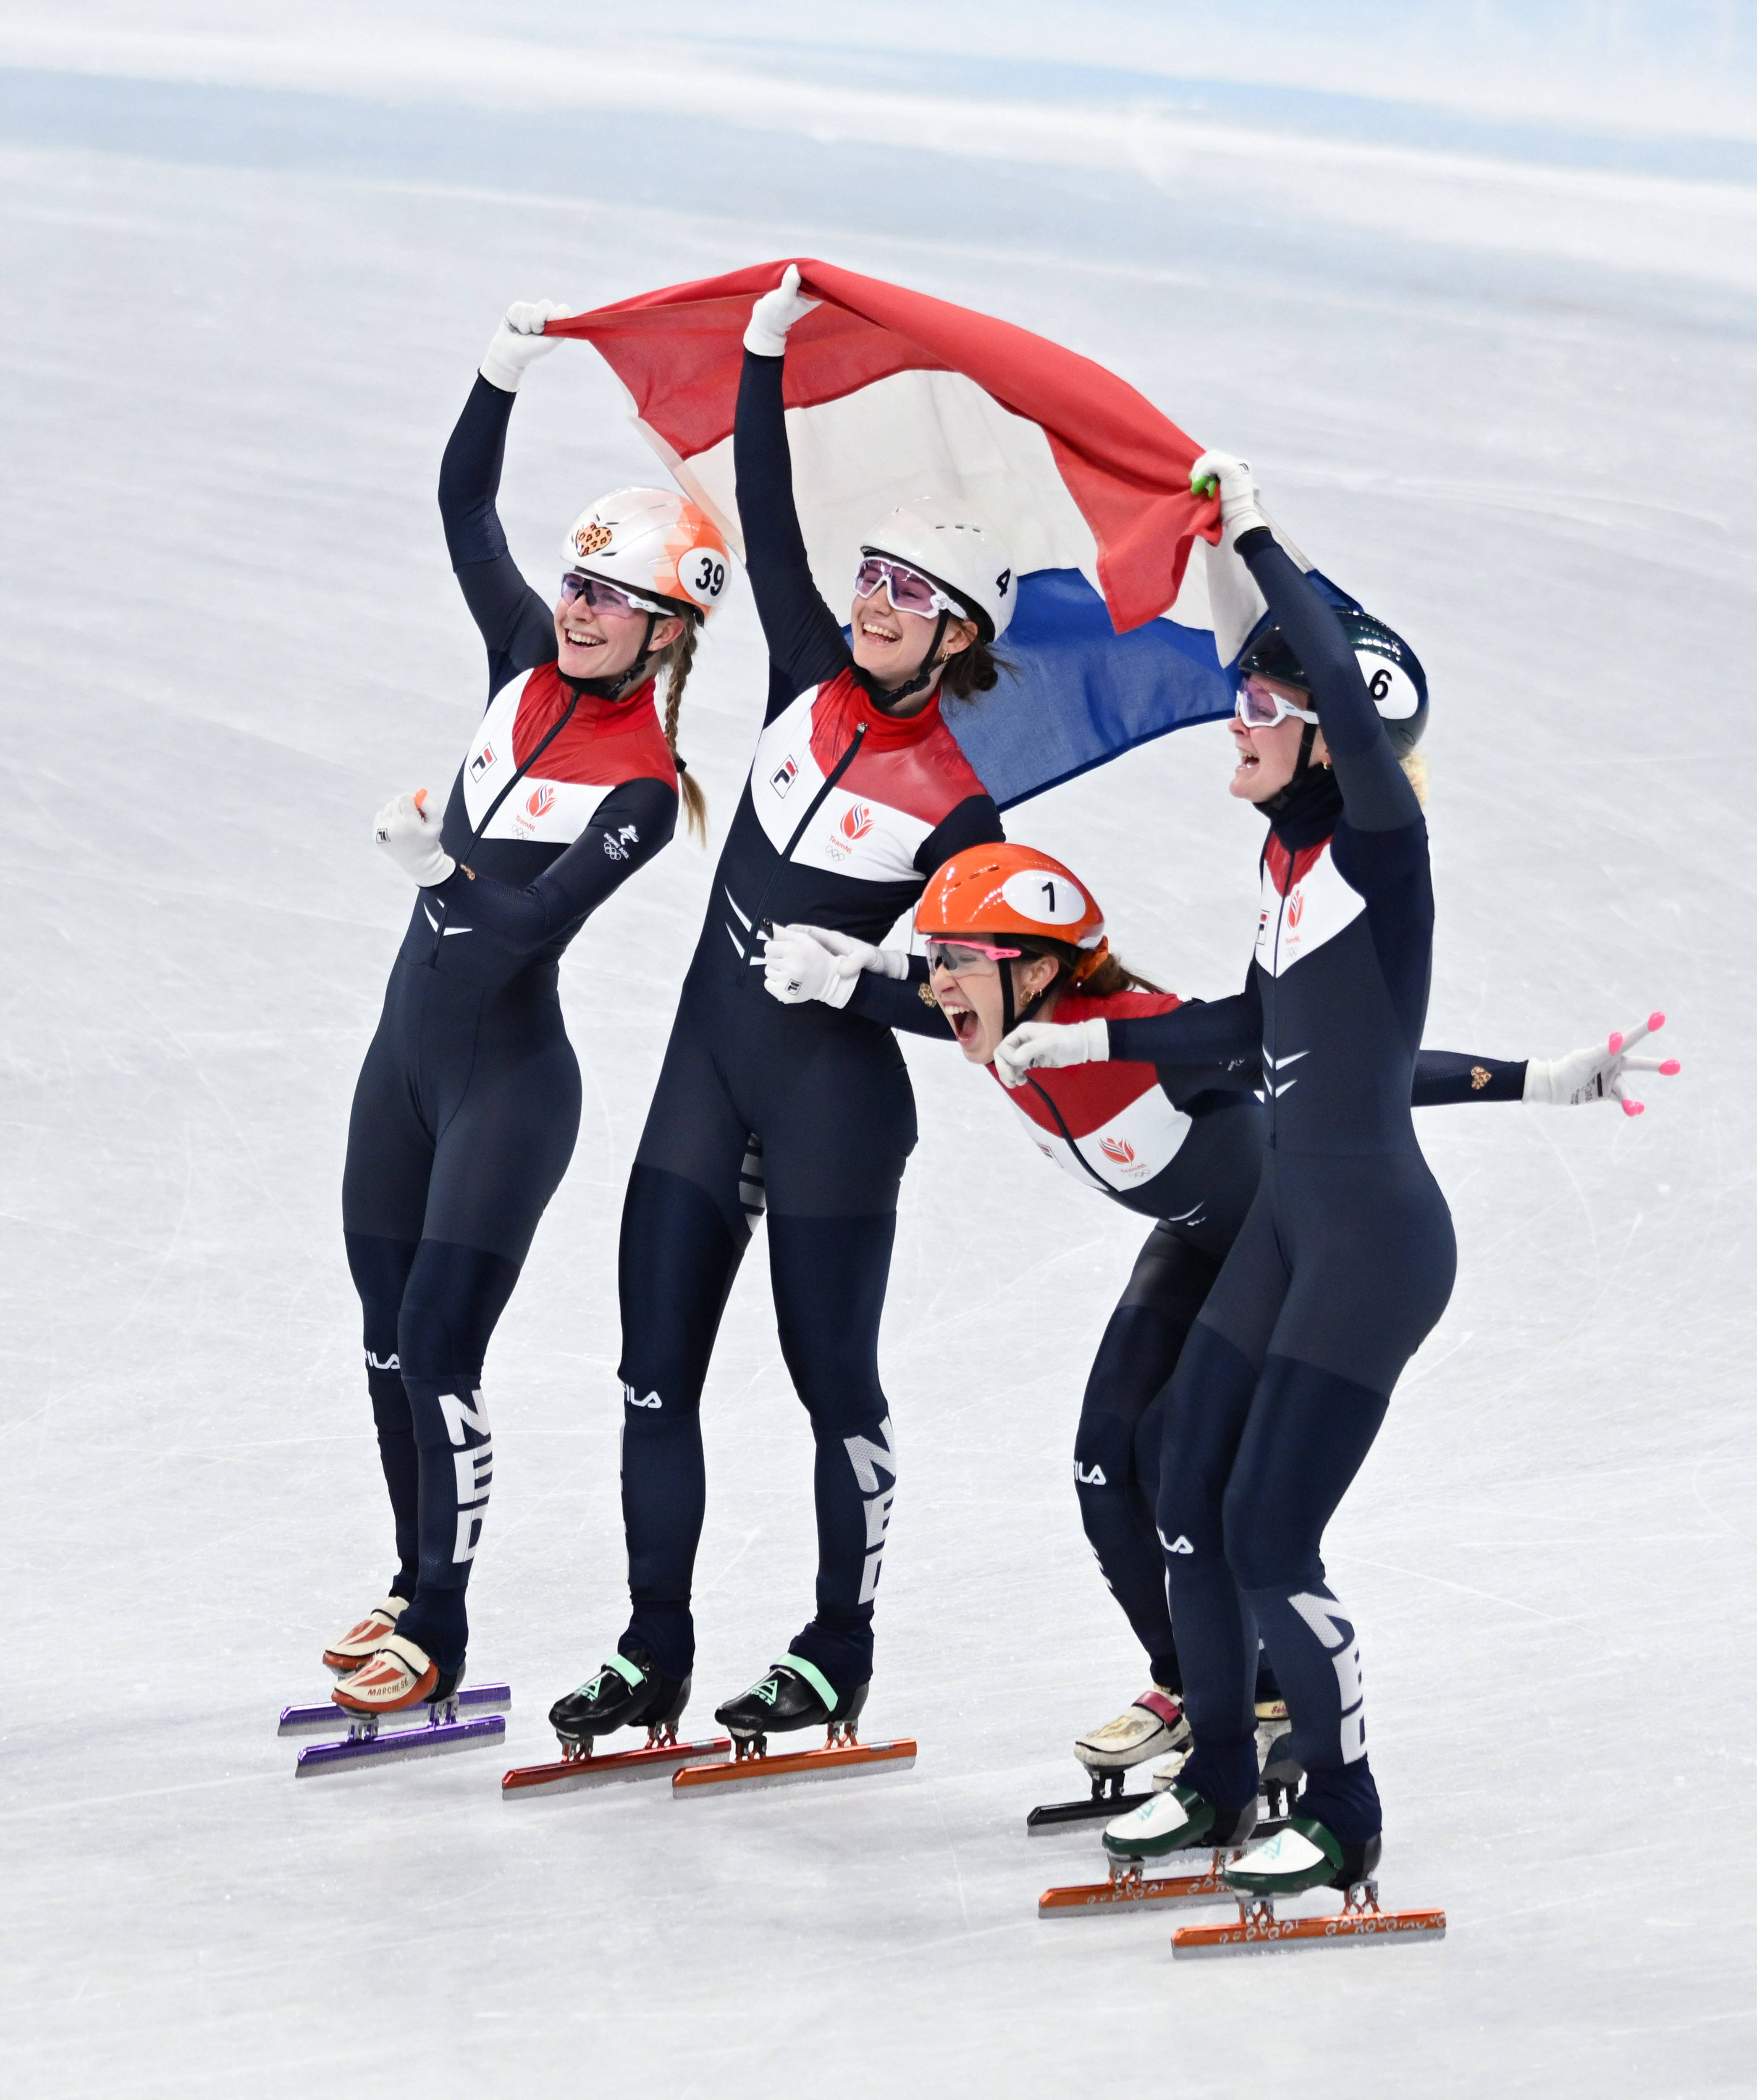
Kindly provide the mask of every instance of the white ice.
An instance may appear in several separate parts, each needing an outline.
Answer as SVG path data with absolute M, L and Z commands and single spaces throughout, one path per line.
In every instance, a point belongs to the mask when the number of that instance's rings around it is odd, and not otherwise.
M 1379 36 L 1396 10 L 1338 9 L 1322 66 L 1217 10 L 1021 7 L 992 77 L 980 54 L 994 11 L 729 9 L 667 74 L 633 11 L 18 7 L 0 28 L 5 881 L 0 2056 L 9 2093 L 1730 2094 L 1753 2089 L 1756 1780 L 1744 1691 L 1756 1577 L 1750 817 L 1756 761 L 1750 8 L 1403 10 L 1421 33 Z M 1132 379 L 1201 441 L 1247 452 L 1279 517 L 1322 563 L 1416 639 L 1434 691 L 1439 937 L 1429 1041 L 1553 1054 L 1661 1008 L 1684 1063 L 1645 1115 L 1460 1107 L 1421 1119 L 1456 1216 L 1459 1288 L 1332 1531 L 1329 1563 L 1359 1613 L 1392 1902 L 1444 1905 L 1441 1943 L 1173 1967 L 1164 1918 L 1040 1925 L 1039 1891 L 1100 1872 L 1095 1833 L 1026 1841 L 1023 1816 L 1078 1789 L 1071 1740 L 1140 1688 L 1142 1670 L 1090 1560 L 1068 1479 L 1072 1427 L 1089 1358 L 1143 1231 L 1037 1161 L 1004 1102 L 949 1052 L 912 1050 L 923 1139 L 905 1185 L 883 1363 L 904 1458 L 870 1722 L 923 1753 L 909 1779 L 675 1802 L 667 1789 L 502 1803 L 487 1755 L 296 1786 L 275 1711 L 320 1696 L 327 1639 L 390 1572 L 337 1185 L 352 1082 L 409 900 L 368 820 L 390 791 L 444 784 L 483 690 L 432 487 L 440 448 L 509 298 L 598 301 L 771 256 L 809 254 L 1037 328 Z M 563 972 L 588 1113 L 489 1366 L 500 1476 L 473 1602 L 472 1672 L 514 1687 L 507 1762 L 549 1749 L 543 1717 L 623 1622 L 616 1485 L 615 1231 L 623 1189 L 712 862 L 680 842 L 579 940 Z M 1190 991 L 1240 980 L 1252 928 L 1256 823 L 1226 800 L 1222 732 L 1182 734 L 1018 812 L 1017 835 L 1089 873 L 1125 956 Z M 705 1405 L 711 1506 L 700 1563 L 698 1716 L 758 1670 L 809 1612 L 809 1448 L 754 1252 L 724 1328 Z M 503 509 L 539 579 L 561 522 L 603 487 L 651 473 L 592 355 L 571 346 L 535 370 L 513 426 Z M 684 717 L 719 828 L 734 807 L 763 667 L 747 594 L 705 649 Z M 1548 122 L 1576 55 L 1583 86 L 1572 130 Z

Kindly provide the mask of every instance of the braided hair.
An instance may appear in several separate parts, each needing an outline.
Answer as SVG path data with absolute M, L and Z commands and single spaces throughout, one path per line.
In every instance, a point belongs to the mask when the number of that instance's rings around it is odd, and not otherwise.
M 685 620 L 681 632 L 662 654 L 661 666 L 666 674 L 666 698 L 663 722 L 667 744 L 678 770 L 680 793 L 685 809 L 688 827 L 705 847 L 707 840 L 707 803 L 704 791 L 691 774 L 677 748 L 677 725 L 681 701 L 693 665 L 700 633 L 699 624 L 694 619 Z

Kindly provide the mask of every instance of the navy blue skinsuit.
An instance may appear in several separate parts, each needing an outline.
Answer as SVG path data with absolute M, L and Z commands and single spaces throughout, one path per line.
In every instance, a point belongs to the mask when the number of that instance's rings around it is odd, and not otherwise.
M 888 1028 L 821 1004 L 782 1006 L 764 991 L 762 925 L 802 920 L 878 942 L 945 859 L 966 845 L 1002 836 L 997 812 L 940 718 L 936 699 L 913 719 L 887 717 L 856 678 L 839 622 L 813 588 L 794 507 L 782 401 L 782 360 L 746 355 L 737 413 L 734 457 L 749 573 L 771 660 L 764 729 L 724 847 L 626 1196 L 619 1267 L 625 1407 L 622 1480 L 632 1612 L 620 1650 L 647 1652 L 666 1676 L 684 1678 L 694 1664 L 691 1575 L 706 1503 L 700 1396 L 724 1304 L 766 1194 L 772 1284 L 782 1355 L 812 1427 L 819 1556 L 814 1617 L 791 1647 L 843 1692 L 870 1677 L 873 1603 L 896 1482 L 896 1453 L 876 1358 L 901 1176 L 917 1136 L 913 1095 L 901 1055 Z
M 1120 1048 L 1108 1063 L 1037 1070 L 1010 1096 L 1033 1145 L 1087 1186 L 1156 1223 L 1139 1254 L 1091 1365 L 1075 1439 L 1074 1474 L 1084 1529 L 1103 1576 L 1146 1652 L 1155 1683 L 1176 1692 L 1182 1681 L 1165 1588 L 1165 1561 L 1155 1527 L 1169 1384 L 1188 1334 L 1248 1214 L 1259 1181 L 1269 1113 L 1245 1087 L 1259 1082 L 1253 1064 L 1219 1076 L 1211 1066 L 1122 1062 Z M 1415 1071 L 1415 1105 L 1521 1098 L 1526 1065 L 1425 1049 Z M 862 977 L 850 1006 L 914 1033 L 951 1040 L 944 1017 L 920 1001 L 918 973 L 907 985 L 874 973 Z M 1103 1017 L 1115 1047 L 1141 1019 L 1178 1007 L 1168 995 L 1132 991 L 1096 999 L 1072 992 L 1058 1002 L 1052 1017 L 1059 1025 Z
M 1187 1708 L 1196 1744 L 1183 1780 L 1226 1811 L 1243 1807 L 1256 1788 L 1252 1698 L 1258 1631 L 1293 1714 L 1295 1754 L 1310 1776 L 1301 1807 L 1345 1843 L 1361 1843 L 1380 1829 L 1380 1810 L 1367 1758 L 1358 1648 L 1352 1617 L 1328 1586 L 1319 1548 L 1324 1528 L 1372 1445 L 1402 1368 L 1445 1310 L 1456 1264 L 1450 1212 L 1418 1147 L 1411 1118 L 1411 1081 L 1429 993 L 1433 908 L 1425 824 L 1333 613 L 1265 530 L 1243 535 L 1238 546 L 1309 676 L 1335 772 L 1316 771 L 1270 830 L 1254 963 L 1243 995 L 1114 1028 L 1112 1054 L 1261 1069 L 1267 1122 L 1262 1177 L 1248 1215 L 1186 1342 L 1172 1385 L 1158 1510 Z
M 391 1593 L 412 1600 L 397 1627 L 447 1674 L 461 1667 L 467 1635 L 465 1593 L 491 1487 L 492 1448 L 480 1388 L 486 1347 L 576 1141 L 580 1078 L 557 999 L 557 960 L 592 911 L 672 837 L 676 812 L 676 774 L 646 682 L 620 704 L 558 677 L 552 611 L 513 565 L 494 508 L 512 396 L 479 377 L 447 449 L 440 486 L 442 514 L 458 580 L 489 651 L 490 708 L 472 739 L 447 801 L 442 839 L 460 866 L 445 883 L 419 892 L 354 1093 L 344 1178 L 343 1215 L 350 1266 L 362 1300 L 368 1376 L 400 1560 Z

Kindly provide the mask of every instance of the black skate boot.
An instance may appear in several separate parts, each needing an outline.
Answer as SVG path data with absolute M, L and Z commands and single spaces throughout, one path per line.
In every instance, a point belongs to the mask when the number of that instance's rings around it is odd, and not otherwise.
M 716 1718 L 742 1745 L 748 1744 L 760 1755 L 766 1736 L 820 1726 L 828 1727 L 831 1740 L 852 1740 L 854 1724 L 867 1699 L 870 1682 L 840 1695 L 814 1665 L 790 1652 L 776 1663 L 764 1676 L 746 1691 L 716 1709 Z
M 583 1747 L 588 1754 L 594 1739 L 625 1727 L 645 1725 L 652 1739 L 669 1739 L 687 1703 L 692 1679 L 672 1680 L 662 1674 L 646 1651 L 637 1649 L 631 1657 L 615 1654 L 585 1683 L 554 1704 L 548 1718 L 564 1745 Z

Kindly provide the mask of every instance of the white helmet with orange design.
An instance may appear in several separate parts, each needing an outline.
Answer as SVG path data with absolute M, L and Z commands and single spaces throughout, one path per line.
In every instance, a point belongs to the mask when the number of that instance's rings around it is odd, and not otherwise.
M 703 624 L 721 602 L 732 578 L 731 559 L 721 532 L 702 510 L 673 491 L 632 487 L 610 492 L 583 512 L 567 533 L 561 551 L 565 573 L 592 577 L 613 586 L 642 610 L 666 615 L 681 615 Z

